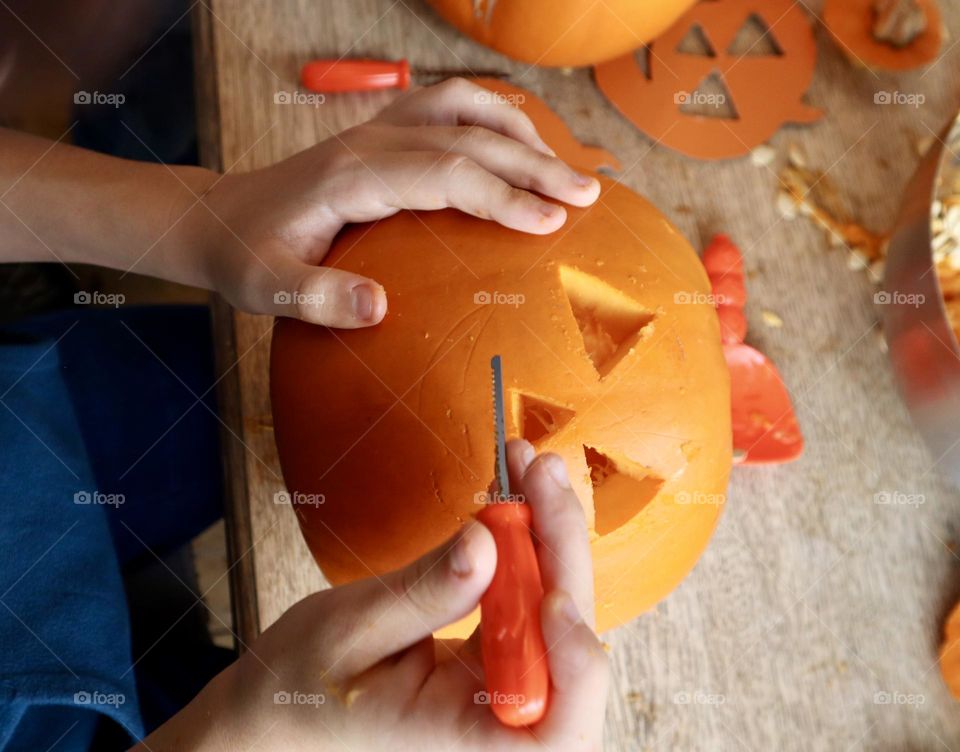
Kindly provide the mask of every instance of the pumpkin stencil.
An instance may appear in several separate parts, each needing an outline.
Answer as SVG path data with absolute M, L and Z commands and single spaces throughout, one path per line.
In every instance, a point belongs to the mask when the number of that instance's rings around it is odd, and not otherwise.
M 719 159 L 740 156 L 771 137 L 784 122 L 808 123 L 820 118 L 823 113 L 804 104 L 802 98 L 813 77 L 816 49 L 811 23 L 793 0 L 704 0 L 687 12 L 646 51 L 646 72 L 632 53 L 594 68 L 597 85 L 625 117 L 654 140 L 687 155 L 703 159 Z M 725 91 L 733 118 L 686 113 L 682 105 L 713 79 L 719 81 Z M 750 23 L 764 28 L 761 40 L 774 48 L 769 54 L 759 54 L 760 45 L 755 43 L 739 54 L 731 52 L 738 34 Z M 706 47 L 706 52 L 686 52 L 684 41 L 691 34 L 701 35 Z
M 730 387 L 707 276 L 694 250 L 654 207 L 625 187 L 603 178 L 600 201 L 586 210 L 568 206 L 568 224 L 554 236 L 530 236 L 451 210 L 420 213 L 402 212 L 372 225 L 349 226 L 337 239 L 325 264 L 372 276 L 387 289 L 390 310 L 380 326 L 340 332 L 290 319 L 276 321 L 271 354 L 271 398 L 281 467 L 306 541 L 327 578 L 337 584 L 397 568 L 443 542 L 476 513 L 493 474 L 494 446 L 488 361 L 495 352 L 503 356 L 508 435 L 527 437 L 539 451 L 557 451 L 566 461 L 591 531 L 600 629 L 629 620 L 668 594 L 692 568 L 710 538 L 722 507 L 731 461 Z M 324 504 L 298 504 L 301 494 L 323 494 Z M 472 624 L 463 622 L 455 633 L 463 634 Z

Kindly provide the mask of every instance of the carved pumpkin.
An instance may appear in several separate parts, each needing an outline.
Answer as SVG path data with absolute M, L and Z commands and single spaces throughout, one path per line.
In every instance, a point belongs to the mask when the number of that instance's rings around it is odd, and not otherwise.
M 939 659 L 941 675 L 951 694 L 954 698 L 960 700 L 960 602 L 952 610 L 948 616 L 944 626 L 944 635 L 940 650 Z
M 596 83 L 613 104 L 637 127 L 654 140 L 687 155 L 704 159 L 728 158 L 742 155 L 766 140 L 785 122 L 809 123 L 819 118 L 822 113 L 803 104 L 802 97 L 813 77 L 816 47 L 811 24 L 795 0 L 702 0 L 651 45 L 645 72 L 633 52 L 595 68 Z M 732 118 L 707 109 L 714 114 L 692 114 L 683 109 L 711 79 L 726 91 L 711 95 L 733 113 Z M 775 48 L 767 54 L 759 54 L 760 45 L 755 43 L 738 55 L 730 51 L 739 33 L 754 23 L 766 28 L 761 39 Z M 706 45 L 705 51 L 683 51 L 685 41 L 689 34 L 701 35 Z
M 585 66 L 608 60 L 640 46 L 656 37 L 696 0 L 608 0 L 588 4 L 577 0 L 556 0 L 546 3 L 529 0 L 428 0 L 445 20 L 476 41 L 515 59 L 540 66 Z
M 389 311 L 382 324 L 366 330 L 334 331 L 289 319 L 277 320 L 272 344 L 271 385 L 276 440 L 285 481 L 292 493 L 303 534 L 318 564 L 333 583 L 341 583 L 398 567 L 442 542 L 474 514 L 494 472 L 489 360 L 495 352 L 503 356 L 508 435 L 527 437 L 538 449 L 563 455 L 591 529 L 600 629 L 629 620 L 668 594 L 694 565 L 708 541 L 721 509 L 731 463 L 730 385 L 706 274 L 692 248 L 658 211 L 630 190 L 603 178 L 599 203 L 587 210 L 570 207 L 567 225 L 552 236 L 528 236 L 455 211 L 398 214 L 375 224 L 349 227 L 338 237 L 326 263 L 378 279 L 389 295 Z M 321 497 L 323 504 L 296 503 Z

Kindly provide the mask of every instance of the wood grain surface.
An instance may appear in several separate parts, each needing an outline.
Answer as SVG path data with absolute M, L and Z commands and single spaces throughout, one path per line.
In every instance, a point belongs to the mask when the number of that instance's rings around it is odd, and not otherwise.
M 818 28 L 819 61 L 808 101 L 828 114 L 816 126 L 786 127 L 771 141 L 780 156 L 771 168 L 754 166 L 749 158 L 719 163 L 696 162 L 657 146 L 623 119 L 595 88 L 589 71 L 541 70 L 507 60 L 454 32 L 419 0 L 253 0 L 208 0 L 196 6 L 200 124 L 206 164 L 241 172 L 270 164 L 369 117 L 394 95 L 388 93 L 336 96 L 317 107 L 275 104 L 275 93 L 295 90 L 300 63 L 316 56 L 409 58 L 415 65 L 506 69 L 514 82 L 543 97 L 584 141 L 600 142 L 622 161 L 621 181 L 652 200 L 699 249 L 718 230 L 738 240 L 747 258 L 750 341 L 776 361 L 794 397 L 808 446 L 802 460 L 784 467 L 735 470 L 725 511 L 710 547 L 691 576 L 657 609 L 608 634 L 614 672 L 607 718 L 608 750 L 927 750 L 960 748 L 960 708 L 950 699 L 939 677 L 936 656 L 942 620 L 960 594 L 960 560 L 952 550 L 960 530 L 960 500 L 925 449 L 896 392 L 881 339 L 871 283 L 805 219 L 783 220 L 775 205 L 776 171 L 790 142 L 800 143 L 811 166 L 828 169 L 850 214 L 877 231 L 891 226 L 917 156 L 915 143 L 936 133 L 959 106 L 960 6 L 942 2 L 949 38 L 942 59 L 927 71 L 893 76 L 853 67 Z M 282 485 L 274 442 L 268 393 L 269 319 L 238 314 L 221 305 L 216 314 L 221 410 L 231 429 L 225 432 L 235 603 L 241 639 L 246 643 L 298 599 L 325 585 L 305 547 L 290 508 L 273 502 Z M 877 91 L 924 94 L 920 107 L 874 104 Z M 883 493 L 915 496 L 920 504 L 877 504 Z M 765 326 L 762 311 L 773 311 L 784 321 L 781 328 Z

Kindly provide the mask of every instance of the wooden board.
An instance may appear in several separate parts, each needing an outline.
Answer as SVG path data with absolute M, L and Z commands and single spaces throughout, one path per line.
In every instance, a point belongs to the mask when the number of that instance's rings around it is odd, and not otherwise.
M 295 90 L 299 64 L 315 56 L 406 57 L 420 65 L 506 68 L 515 82 L 544 97 L 584 140 L 598 140 L 623 162 L 622 182 L 653 200 L 699 248 L 717 231 L 726 231 L 743 246 L 749 275 L 751 342 L 774 358 L 793 394 L 808 446 L 802 461 L 780 468 L 735 470 L 726 509 L 714 539 L 694 573 L 656 610 L 609 634 L 614 670 L 607 721 L 608 750 L 754 750 L 937 749 L 960 744 L 960 708 L 950 700 L 938 676 L 936 652 L 943 616 L 960 595 L 960 559 L 951 551 L 960 529 L 960 499 L 939 474 L 898 398 L 880 340 L 872 286 L 805 220 L 784 221 L 774 206 L 776 174 L 745 159 L 715 164 L 695 162 L 655 146 L 619 116 L 597 91 L 588 71 L 537 70 L 507 60 L 448 29 L 420 0 L 211 1 L 197 5 L 198 88 L 205 161 L 212 166 L 241 172 L 270 164 L 372 115 L 391 94 L 331 97 L 321 108 L 274 104 L 275 92 Z M 235 602 L 241 636 L 246 643 L 298 599 L 325 584 L 306 551 L 290 509 L 272 502 L 282 485 L 273 438 L 267 389 L 270 320 L 236 313 L 221 304 L 216 313 L 221 411 L 232 428 L 225 435 Z M 894 77 L 854 68 L 820 32 L 817 75 L 807 100 L 828 112 L 824 122 L 809 128 L 786 128 L 772 142 L 782 154 L 791 140 L 803 145 L 811 165 L 829 169 L 852 214 L 876 230 L 892 224 L 903 188 L 916 162 L 915 142 L 938 131 L 958 105 L 958 54 L 949 40 L 945 57 L 927 72 Z M 873 104 L 877 90 L 925 94 L 922 107 Z M 921 494 L 921 505 L 877 505 L 877 493 Z M 960 8 L 943 5 L 954 39 L 960 32 Z M 764 327 L 760 311 L 774 311 L 784 320 L 783 328 Z

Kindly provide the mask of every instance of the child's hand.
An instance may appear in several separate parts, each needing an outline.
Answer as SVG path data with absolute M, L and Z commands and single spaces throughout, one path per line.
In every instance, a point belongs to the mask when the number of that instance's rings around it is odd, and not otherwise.
M 236 306 L 249 311 L 299 317 L 314 323 L 351 329 L 378 323 L 386 312 L 388 298 L 377 282 L 355 274 L 316 266 L 324 258 L 336 233 L 345 223 L 377 220 L 403 209 L 431 210 L 452 207 L 530 234 L 551 233 L 563 225 L 567 213 L 561 205 L 540 199 L 535 193 L 577 206 L 593 204 L 600 192 L 596 179 L 579 175 L 556 157 L 538 135 L 529 118 L 518 108 L 491 98 L 485 89 L 461 79 L 451 79 L 441 84 L 408 93 L 365 124 L 350 129 L 269 168 L 216 180 L 203 200 L 211 211 L 198 207 L 191 212 L 190 233 L 210 252 L 205 264 L 208 283 Z
M 552 686 L 546 718 L 527 731 L 503 727 L 488 706 L 474 700 L 485 687 L 477 632 L 464 643 L 435 641 L 430 633 L 472 612 L 490 581 L 496 564 L 496 551 L 490 531 L 475 521 L 449 542 L 402 570 L 318 593 L 298 603 L 260 637 L 236 664 L 214 680 L 190 706 L 147 740 L 150 750 L 224 748 L 304 751 L 322 749 L 416 751 L 463 749 L 600 750 L 608 679 L 608 659 L 593 630 L 593 582 L 590 551 L 582 509 L 568 482 L 561 458 L 547 454 L 531 462 L 533 450 L 527 442 L 513 441 L 507 446 L 512 490 L 524 495 L 533 512 L 533 527 L 546 595 L 541 612 Z

